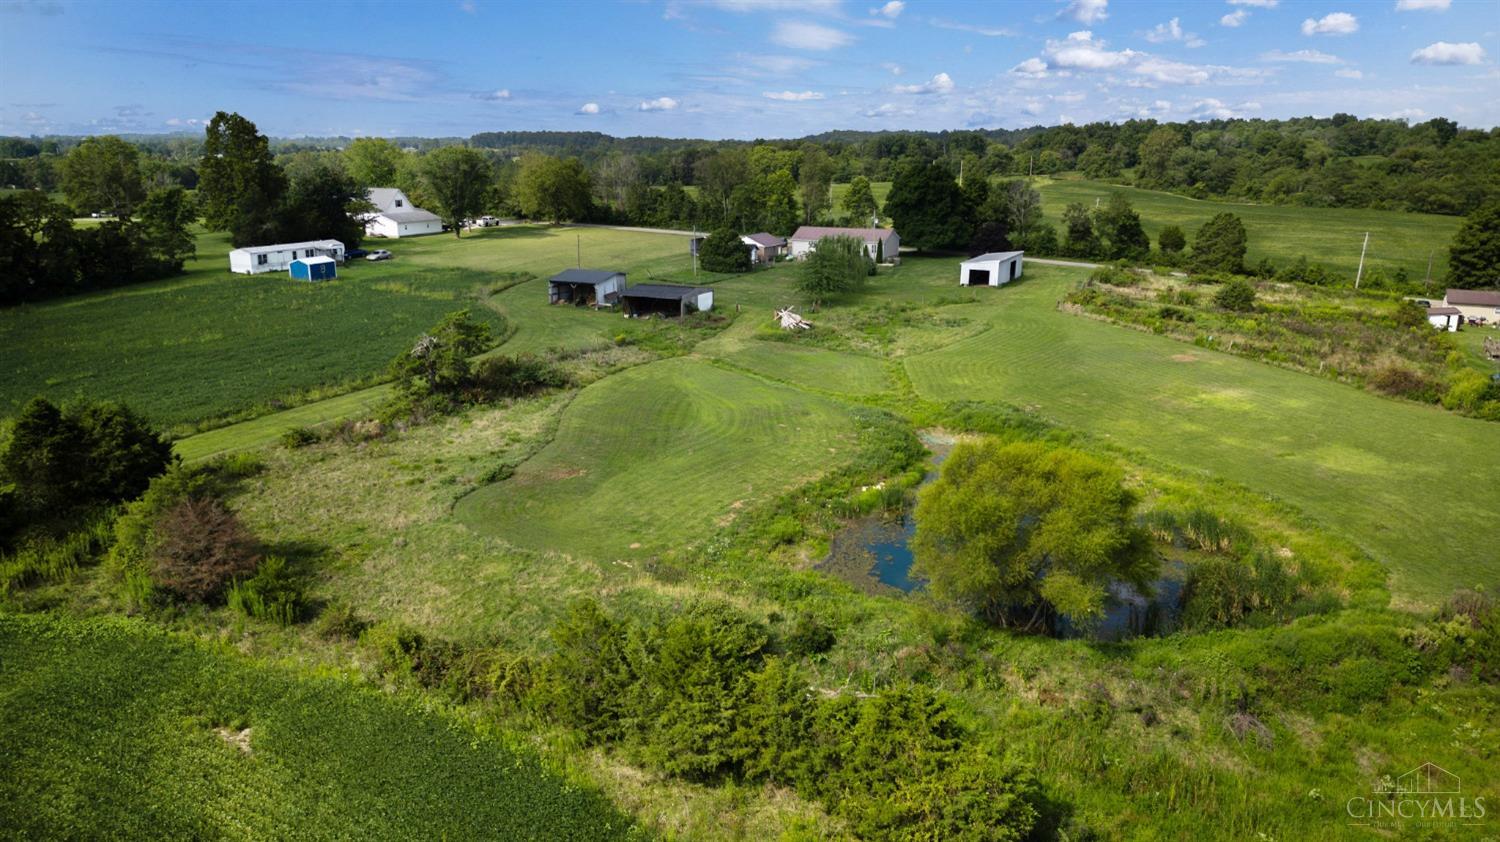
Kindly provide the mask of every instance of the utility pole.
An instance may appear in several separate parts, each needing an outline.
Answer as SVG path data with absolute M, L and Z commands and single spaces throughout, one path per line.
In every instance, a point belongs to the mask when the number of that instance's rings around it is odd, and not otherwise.
M 1358 290 L 1362 276 L 1362 271 L 1369 238 L 1369 232 L 1366 232 L 1360 258 L 1356 279 L 1355 289 Z
M 960 162 L 960 173 L 958 179 L 958 183 L 961 189 L 963 187 L 964 169 L 964 161 L 961 157 Z
M 1431 284 L 1431 272 L 1433 256 L 1433 253 L 1430 249 L 1427 264 L 1426 276 L 1424 280 L 1424 287 L 1430 288 Z
M 581 268 L 581 235 L 575 235 L 577 268 Z

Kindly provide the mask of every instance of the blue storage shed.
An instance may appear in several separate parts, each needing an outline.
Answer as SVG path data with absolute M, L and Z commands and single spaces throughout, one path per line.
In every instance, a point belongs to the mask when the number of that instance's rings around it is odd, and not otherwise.
M 315 256 L 296 259 L 290 263 L 290 278 L 312 282 L 327 280 L 336 278 L 336 262 L 333 258 L 325 256 Z

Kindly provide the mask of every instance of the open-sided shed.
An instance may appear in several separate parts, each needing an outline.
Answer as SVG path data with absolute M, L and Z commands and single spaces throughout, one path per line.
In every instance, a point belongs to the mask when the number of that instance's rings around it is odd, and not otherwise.
M 709 311 L 713 306 L 713 292 L 711 288 L 666 284 L 641 284 L 627 287 L 620 297 L 626 314 L 633 317 L 657 314 L 672 316 L 682 316 L 691 311 Z
M 960 286 L 1000 286 L 1021 277 L 1023 268 L 1023 251 L 987 253 L 962 261 L 960 269 Z
M 617 271 L 582 269 L 567 269 L 549 278 L 549 303 L 555 304 L 561 302 L 597 307 L 614 305 L 620 293 L 626 286 L 626 273 Z
M 336 272 L 337 262 L 332 258 L 325 256 L 310 256 L 296 259 L 292 261 L 289 267 L 290 278 L 312 282 L 328 280 L 336 278 Z

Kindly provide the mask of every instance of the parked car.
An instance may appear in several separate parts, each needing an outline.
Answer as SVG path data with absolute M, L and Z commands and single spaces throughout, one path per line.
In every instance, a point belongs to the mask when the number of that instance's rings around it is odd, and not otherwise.
M 391 259 L 392 255 L 388 250 L 381 249 L 369 252 L 365 257 L 366 260 L 375 261 Z
M 366 257 L 371 253 L 365 249 L 355 248 L 354 249 L 350 249 L 345 252 L 345 259 L 348 260 Z

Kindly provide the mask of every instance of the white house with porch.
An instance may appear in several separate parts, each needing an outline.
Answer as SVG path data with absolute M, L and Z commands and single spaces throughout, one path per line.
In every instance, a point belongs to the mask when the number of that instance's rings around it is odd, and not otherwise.
M 376 237 L 397 238 L 442 233 L 442 220 L 436 215 L 413 205 L 407 196 L 399 188 L 389 187 L 369 188 L 368 199 L 376 210 L 363 216 L 367 235 Z

